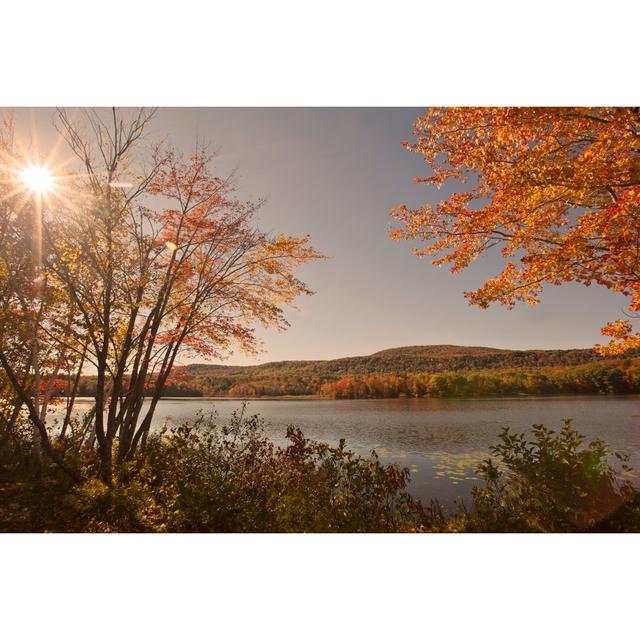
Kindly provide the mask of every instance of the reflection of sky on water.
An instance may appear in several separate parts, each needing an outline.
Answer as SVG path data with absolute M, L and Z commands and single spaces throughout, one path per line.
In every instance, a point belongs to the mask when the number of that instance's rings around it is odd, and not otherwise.
M 613 450 L 629 454 L 629 465 L 635 470 L 628 477 L 637 483 L 640 466 L 640 396 L 612 397 L 568 397 L 488 399 L 415 399 L 332 401 L 322 400 L 255 400 L 247 403 L 246 414 L 258 414 L 264 418 L 266 432 L 277 445 L 284 445 L 287 425 L 294 424 L 302 429 L 306 437 L 335 445 L 344 437 L 348 447 L 365 456 L 374 448 L 383 462 L 409 467 L 411 474 L 410 491 L 425 501 L 434 498 L 449 507 L 460 498 L 468 503 L 472 487 L 480 485 L 475 473 L 476 465 L 489 454 L 489 447 L 497 442 L 501 428 L 508 426 L 517 431 L 529 430 L 532 424 L 542 424 L 560 430 L 563 418 L 573 418 L 574 427 L 589 439 L 601 436 Z M 238 400 L 166 399 L 159 403 L 154 419 L 154 427 L 178 423 L 194 417 L 198 412 L 216 412 L 222 422 L 243 405 Z M 78 412 L 88 409 L 90 401 L 79 399 Z

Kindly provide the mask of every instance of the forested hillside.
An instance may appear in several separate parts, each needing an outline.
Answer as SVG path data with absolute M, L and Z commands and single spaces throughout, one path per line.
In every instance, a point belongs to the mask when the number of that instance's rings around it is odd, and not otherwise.
M 636 359 L 630 356 L 605 359 L 590 349 L 516 351 L 483 347 L 469 347 L 449 345 L 403 347 L 381 351 L 368 356 L 354 357 L 323 361 L 281 361 L 252 366 L 236 366 L 192 364 L 180 369 L 166 387 L 164 396 L 221 396 L 244 397 L 294 395 L 321 395 L 338 398 L 359 397 L 396 397 L 401 395 L 422 396 L 506 395 L 522 393 L 628 393 L 640 390 L 636 381 Z M 82 380 L 81 393 L 91 395 L 94 379 L 87 377 Z

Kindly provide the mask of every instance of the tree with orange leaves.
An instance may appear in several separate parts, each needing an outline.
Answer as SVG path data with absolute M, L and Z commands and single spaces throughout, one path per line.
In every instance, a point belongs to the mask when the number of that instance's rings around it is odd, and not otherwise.
M 390 212 L 397 224 L 390 233 L 393 239 L 417 240 L 422 244 L 413 251 L 418 255 L 435 255 L 435 265 L 450 264 L 453 273 L 466 267 L 483 252 L 499 246 L 506 261 L 501 273 L 466 295 L 471 303 L 484 307 L 496 301 L 511 307 L 520 300 L 537 305 L 544 283 L 558 285 L 568 282 L 597 283 L 628 297 L 631 317 L 640 310 L 640 110 L 636 108 L 496 108 L 433 108 L 415 122 L 415 141 L 404 146 L 423 156 L 432 174 L 414 181 L 439 187 L 453 182 L 453 193 L 434 206 L 427 205 L 414 209 L 401 205 Z M 640 333 L 634 333 L 629 319 L 611 321 L 601 332 L 612 339 L 608 345 L 596 347 L 602 353 L 617 353 L 640 346 Z

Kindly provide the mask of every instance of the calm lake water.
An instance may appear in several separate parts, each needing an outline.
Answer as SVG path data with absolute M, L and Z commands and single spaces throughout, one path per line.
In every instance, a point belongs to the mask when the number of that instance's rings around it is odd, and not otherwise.
M 601 397 L 597 396 L 572 396 L 568 397 L 541 397 L 464 399 L 316 400 L 253 400 L 247 402 L 247 413 L 261 415 L 266 421 L 267 432 L 276 444 L 283 444 L 287 424 L 299 425 L 307 437 L 334 444 L 344 437 L 349 447 L 364 455 L 375 448 L 383 461 L 398 463 L 411 469 L 410 492 L 424 500 L 436 498 L 444 505 L 452 506 L 458 498 L 468 502 L 471 489 L 478 481 L 474 473 L 475 466 L 487 453 L 502 428 L 508 426 L 519 431 L 528 430 L 534 422 L 559 429 L 564 418 L 572 418 L 574 426 L 588 438 L 602 437 L 614 450 L 629 454 L 635 484 L 640 482 L 640 396 Z M 154 419 L 155 427 L 192 418 L 199 412 L 216 412 L 222 421 L 243 406 L 241 400 L 211 400 L 199 399 L 164 399 L 159 403 Z M 89 400 L 78 399 L 78 411 L 88 406 Z

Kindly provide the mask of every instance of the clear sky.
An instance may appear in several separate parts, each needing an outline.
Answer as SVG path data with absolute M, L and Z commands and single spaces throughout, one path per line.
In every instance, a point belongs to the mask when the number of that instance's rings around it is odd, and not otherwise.
M 444 194 L 424 185 L 413 185 L 412 176 L 426 173 L 420 157 L 403 149 L 401 142 L 411 138 L 412 122 L 424 109 L 376 108 L 298 109 L 218 108 L 188 109 L 160 109 L 153 125 L 154 132 L 188 153 L 199 137 L 219 150 L 217 165 L 222 174 L 237 168 L 241 197 L 268 199 L 258 218 L 262 229 L 298 235 L 310 234 L 313 245 L 332 259 L 304 267 L 298 272 L 317 294 L 300 299 L 301 312 L 287 312 L 292 327 L 285 332 L 257 329 L 266 349 L 258 358 L 235 354 L 225 364 L 247 364 L 286 359 L 326 359 L 371 353 L 389 347 L 430 344 L 458 344 L 520 349 L 589 347 L 600 340 L 599 329 L 608 321 L 622 317 L 625 299 L 602 288 L 568 285 L 547 288 L 538 307 L 520 306 L 511 311 L 499 306 L 484 310 L 470 306 L 462 294 L 498 272 L 498 256 L 485 257 L 460 274 L 432 266 L 428 258 L 418 259 L 410 253 L 410 245 L 388 239 L 389 209 L 400 203 L 411 205 L 439 200 Z M 15 109 L 19 134 L 36 129 L 43 154 L 55 141 L 51 109 Z

